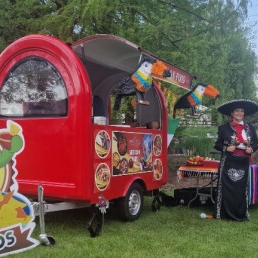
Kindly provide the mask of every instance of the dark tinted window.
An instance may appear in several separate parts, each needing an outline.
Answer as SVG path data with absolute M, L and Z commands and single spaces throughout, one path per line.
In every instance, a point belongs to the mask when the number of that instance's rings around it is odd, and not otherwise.
M 50 63 L 43 58 L 35 57 L 29 57 L 24 59 L 16 64 L 7 76 L 0 90 L 0 115 L 5 116 L 14 116 L 18 117 L 29 116 L 67 116 L 67 93 L 64 81 L 56 68 Z

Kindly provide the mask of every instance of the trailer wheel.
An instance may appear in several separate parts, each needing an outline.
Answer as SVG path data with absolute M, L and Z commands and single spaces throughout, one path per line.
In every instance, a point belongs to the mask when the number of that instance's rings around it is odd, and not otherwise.
M 47 236 L 48 240 L 50 244 L 51 245 L 55 245 L 56 241 L 54 237 L 52 236 Z
M 133 183 L 130 187 L 125 197 L 122 197 L 118 200 L 119 210 L 121 217 L 124 221 L 133 221 L 139 218 L 140 215 L 142 211 L 143 205 L 143 190 L 140 184 L 138 183 Z
M 56 241 L 54 237 L 52 236 L 51 236 L 44 234 L 40 234 L 40 236 L 39 236 L 41 244 L 45 246 L 55 245 Z

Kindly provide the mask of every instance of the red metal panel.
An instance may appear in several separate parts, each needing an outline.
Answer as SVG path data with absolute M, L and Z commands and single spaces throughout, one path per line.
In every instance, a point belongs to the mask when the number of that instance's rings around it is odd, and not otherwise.
M 22 126 L 25 142 L 25 147 L 23 151 L 17 158 L 17 164 L 19 188 L 21 193 L 32 195 L 37 195 L 37 185 L 42 184 L 44 188 L 44 195 L 58 199 L 66 199 L 89 200 L 92 193 L 92 173 L 92 163 L 91 159 L 92 155 L 91 118 L 91 94 L 90 83 L 84 68 L 80 61 L 71 49 L 64 43 L 52 37 L 40 35 L 32 35 L 20 39 L 9 46 L 0 56 L 0 84 L 1 86 L 6 76 L 12 67 L 25 57 L 34 56 L 42 57 L 54 65 L 60 73 L 63 78 L 67 88 L 68 96 L 68 116 L 57 118 L 18 118 L 13 120 Z M 0 118 L 0 127 L 5 127 L 5 120 Z

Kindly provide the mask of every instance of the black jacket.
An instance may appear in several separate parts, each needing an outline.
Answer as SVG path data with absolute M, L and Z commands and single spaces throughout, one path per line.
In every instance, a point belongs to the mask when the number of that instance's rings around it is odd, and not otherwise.
M 214 144 L 214 148 L 219 151 L 225 153 L 226 153 L 226 148 L 230 145 L 232 145 L 236 135 L 236 132 L 234 127 L 232 127 L 230 123 L 226 123 L 226 124 L 219 126 L 218 129 L 217 137 Z M 256 132 L 255 127 L 248 123 L 245 123 L 245 125 L 244 129 L 249 140 L 250 146 L 254 153 L 258 148 L 258 140 Z

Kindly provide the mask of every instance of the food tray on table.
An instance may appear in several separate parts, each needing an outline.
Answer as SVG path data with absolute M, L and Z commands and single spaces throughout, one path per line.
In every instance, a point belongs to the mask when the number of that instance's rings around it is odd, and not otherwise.
M 190 157 L 186 162 L 187 165 L 192 166 L 201 166 L 203 165 L 204 157 L 200 156 L 193 156 L 195 157 Z
M 196 162 L 186 161 L 186 164 L 190 166 L 203 166 L 203 163 L 201 162 Z

